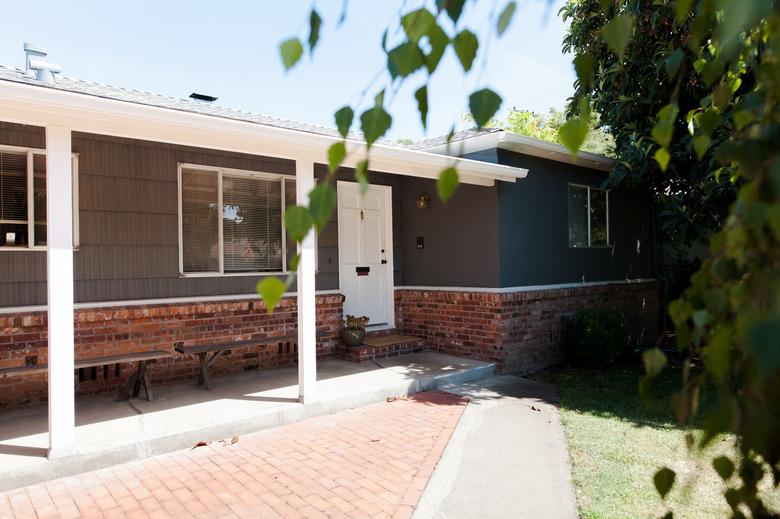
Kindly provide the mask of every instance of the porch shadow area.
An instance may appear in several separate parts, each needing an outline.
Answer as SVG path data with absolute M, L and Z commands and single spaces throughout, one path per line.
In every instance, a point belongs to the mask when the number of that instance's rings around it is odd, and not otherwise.
M 214 388 L 207 392 L 196 385 L 196 380 L 165 385 L 155 384 L 155 400 L 151 403 L 139 398 L 117 403 L 114 393 L 76 399 L 76 428 L 77 454 L 54 460 L 46 460 L 47 434 L 47 407 L 43 405 L 0 412 L 0 491 L 191 447 L 200 441 L 219 440 L 383 400 L 387 398 L 429 390 L 442 384 L 464 382 L 489 376 L 495 372 L 494 364 L 436 353 L 425 352 L 358 364 L 330 357 L 317 362 L 317 401 L 304 405 L 298 403 L 297 366 L 247 372 L 242 374 L 214 377 Z

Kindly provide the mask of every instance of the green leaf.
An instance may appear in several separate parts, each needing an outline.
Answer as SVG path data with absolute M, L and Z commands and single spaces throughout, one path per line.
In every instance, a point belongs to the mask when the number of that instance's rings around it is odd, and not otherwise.
M 339 141 L 330 146 L 328 150 L 328 160 L 329 170 L 331 173 L 336 171 L 339 168 L 347 154 L 346 149 L 345 143 L 343 141 Z
M 729 479 L 733 474 L 735 470 L 734 464 L 728 457 L 724 456 L 720 456 L 712 460 L 712 465 L 721 478 L 725 481 Z
M 668 493 L 671 489 L 674 483 L 676 475 L 674 471 L 666 467 L 665 467 L 656 472 L 654 478 L 654 482 L 656 490 L 662 498 L 665 498 Z
M 632 15 L 617 15 L 605 25 L 602 30 L 603 38 L 609 48 L 622 60 L 626 48 L 632 37 L 635 19 Z
M 389 113 L 384 110 L 383 106 L 379 105 L 365 111 L 361 116 L 361 128 L 366 142 L 369 147 L 386 133 L 392 124 L 392 119 Z
M 707 135 L 711 136 L 713 132 L 717 129 L 720 124 L 721 118 L 720 114 L 714 109 L 707 109 L 699 112 L 693 117 L 699 129 Z
M 510 1 L 504 8 L 499 16 L 497 21 L 496 28 L 498 36 L 501 36 L 507 29 L 511 21 L 516 10 L 517 5 L 515 1 Z
M 479 128 L 483 127 L 497 112 L 501 105 L 502 101 L 501 97 L 492 90 L 485 88 L 471 94 L 469 98 L 469 104 L 471 115 Z
M 698 159 L 701 160 L 706 153 L 709 147 L 711 140 L 707 135 L 699 135 L 693 138 L 693 146 L 696 153 Z
M 428 34 L 432 26 L 436 24 L 435 16 L 425 8 L 419 8 L 404 15 L 401 19 L 401 24 L 409 40 L 416 43 L 424 36 Z
M 325 182 L 319 184 L 313 189 L 309 195 L 309 211 L 313 221 L 314 225 L 318 232 L 322 230 L 328 222 L 337 203 L 337 195 L 336 191 L 330 183 Z
M 652 378 L 656 377 L 663 369 L 667 362 L 667 356 L 658 348 L 645 350 L 642 355 L 643 362 L 645 367 L 645 371 L 648 376 Z
M 776 374 L 780 369 L 780 325 L 780 317 L 761 321 L 751 327 L 748 331 L 748 339 L 747 352 L 752 356 L 760 377 L 764 379 Z
M 666 148 L 659 148 L 654 154 L 653 156 L 662 171 L 666 171 L 671 158 L 670 154 Z
M 287 288 L 287 285 L 277 277 L 266 277 L 257 283 L 256 288 L 257 292 L 263 300 L 267 308 L 269 314 L 273 314 L 275 308 Z
M 344 106 L 338 110 L 335 114 L 335 120 L 337 128 L 339 133 L 342 137 L 346 138 L 348 134 L 353 121 L 354 115 L 353 109 L 349 106 Z
M 424 128 L 427 128 L 428 100 L 427 89 L 427 85 L 423 85 L 423 86 L 416 90 L 414 94 L 417 104 L 418 111 L 420 115 L 421 121 Z
M 733 113 L 732 117 L 736 126 L 738 130 L 740 130 L 749 124 L 755 119 L 754 115 L 751 111 L 747 110 L 741 110 Z
M 589 88 L 593 82 L 595 62 L 593 55 L 588 52 L 579 54 L 574 58 L 573 63 L 578 77 L 582 85 Z
M 307 208 L 299 205 L 294 205 L 285 208 L 284 221 L 286 230 L 290 237 L 297 242 L 301 242 L 309 232 L 313 224 L 312 218 Z
M 282 42 L 279 47 L 281 57 L 285 70 L 288 70 L 294 66 L 300 59 L 303 51 L 303 47 L 300 40 L 296 37 L 292 37 Z
M 568 148 L 574 157 L 580 149 L 585 141 L 589 130 L 588 122 L 580 117 L 572 117 L 565 122 L 558 130 L 558 138 L 563 145 Z
M 309 47 L 310 52 L 312 52 L 318 43 L 321 25 L 322 25 L 322 19 L 316 10 L 317 9 L 312 8 L 309 21 L 310 28 L 308 41 Z
M 665 148 L 668 147 L 671 141 L 675 125 L 676 118 L 679 110 L 676 103 L 672 103 L 667 105 L 666 105 L 658 112 L 656 124 L 652 130 L 651 134 L 654 140 L 661 146 Z
M 681 21 L 687 18 L 693 4 L 693 0 L 675 0 L 674 4 L 676 15 L 677 20 Z
M 361 161 L 357 163 L 355 170 L 355 177 L 359 184 L 361 194 L 365 194 L 367 191 L 369 186 L 368 175 L 368 167 L 369 163 L 367 159 Z
M 445 10 L 447 14 L 453 23 L 457 23 L 458 19 L 459 19 L 463 9 L 466 0 L 437 0 L 436 4 L 439 11 Z
M 390 50 L 387 57 L 388 61 L 388 69 L 392 77 L 407 77 L 425 65 L 425 57 L 422 51 L 416 43 L 411 41 L 407 41 Z
M 467 29 L 464 29 L 455 36 L 452 43 L 456 54 L 465 72 L 468 72 L 471 68 L 477 52 L 478 44 L 478 40 L 475 34 Z
M 430 52 L 425 56 L 426 66 L 430 74 L 433 73 L 437 67 L 450 41 L 448 36 L 438 24 L 432 26 L 428 34 L 428 42 L 430 46 Z
M 459 181 L 458 173 L 453 166 L 442 171 L 439 176 L 437 182 L 437 187 L 439 198 L 445 203 L 454 193 L 458 185 Z
M 667 57 L 664 63 L 666 73 L 669 78 L 673 78 L 676 76 L 680 66 L 685 56 L 683 49 L 678 48 L 671 54 Z

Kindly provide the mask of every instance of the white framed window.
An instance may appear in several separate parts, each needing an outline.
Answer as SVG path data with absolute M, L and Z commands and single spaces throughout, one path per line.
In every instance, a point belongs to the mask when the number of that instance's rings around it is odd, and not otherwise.
M 288 236 L 283 227 L 283 216 L 286 207 L 297 202 L 294 176 L 180 163 L 178 167 L 179 239 L 179 271 L 182 276 L 256 275 L 288 272 L 290 262 L 297 252 L 297 243 Z
M 568 184 L 568 191 L 569 247 L 610 247 L 609 226 L 609 191 L 584 185 Z
M 15 250 L 46 250 L 47 241 L 46 162 L 46 150 L 8 146 L 0 146 L 0 251 Z M 78 154 L 72 155 L 73 182 L 73 235 L 74 249 L 79 247 L 78 219 Z

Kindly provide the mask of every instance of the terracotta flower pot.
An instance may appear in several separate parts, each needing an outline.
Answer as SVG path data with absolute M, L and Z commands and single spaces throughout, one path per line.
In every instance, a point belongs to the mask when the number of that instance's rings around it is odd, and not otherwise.
M 365 337 L 365 330 L 353 329 L 342 329 L 342 337 L 343 341 L 347 346 L 352 347 L 357 347 L 362 345 Z

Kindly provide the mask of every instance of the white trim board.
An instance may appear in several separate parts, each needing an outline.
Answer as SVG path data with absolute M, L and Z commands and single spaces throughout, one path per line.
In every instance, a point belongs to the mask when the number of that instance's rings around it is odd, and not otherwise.
M 546 142 L 533 138 L 512 133 L 504 130 L 500 130 L 471 137 L 449 143 L 441 144 L 422 149 L 428 152 L 460 156 L 496 148 L 514 152 L 603 171 L 610 172 L 616 163 L 614 159 L 592 153 L 581 151 L 574 158 L 568 149 L 558 144 Z
M 175 298 L 165 298 L 134 300 L 128 300 L 97 302 L 91 302 L 75 303 L 74 308 L 78 310 L 97 308 L 103 308 L 133 306 L 145 306 L 171 304 L 186 303 L 202 303 L 251 299 L 261 300 L 257 293 L 249 294 L 220 295 L 216 296 L 195 296 Z M 4 314 L 25 313 L 39 311 L 46 311 L 47 305 L 35 305 L 33 306 L 26 306 L 8 307 L 0 308 L 0 315 Z M 338 289 L 323 290 L 316 291 L 314 295 L 335 295 L 340 294 Z M 297 298 L 297 292 L 285 292 L 281 298 Z
M 437 291 L 454 292 L 496 293 L 510 293 L 549 290 L 609 285 L 626 284 L 641 284 L 655 281 L 655 278 L 639 278 L 641 279 L 629 280 L 597 281 L 591 282 L 580 282 L 561 284 L 534 285 L 496 288 L 478 287 L 454 287 L 432 286 L 396 286 L 395 290 Z

